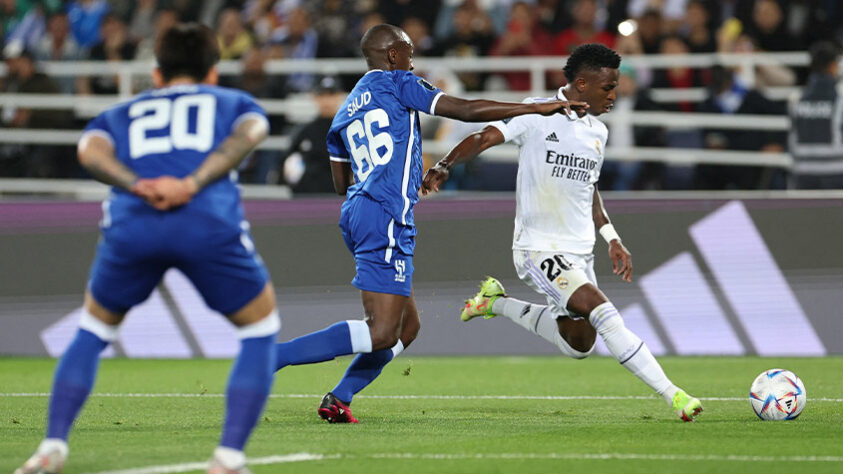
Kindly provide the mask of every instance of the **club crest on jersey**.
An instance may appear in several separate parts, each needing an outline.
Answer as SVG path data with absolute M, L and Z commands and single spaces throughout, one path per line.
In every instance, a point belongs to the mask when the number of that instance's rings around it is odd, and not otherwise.
M 434 86 L 424 79 L 419 78 L 417 82 L 423 87 L 428 90 L 430 91 L 434 91 L 436 90 L 435 86 Z
M 406 279 L 406 275 L 404 273 L 406 270 L 406 263 L 404 259 L 400 260 L 396 260 L 395 265 L 396 273 L 394 279 L 397 283 L 398 282 L 404 283 Z
M 601 154 L 601 143 L 599 139 L 595 139 L 595 147 L 598 154 Z
M 569 281 L 565 278 L 561 276 L 556 279 L 556 282 L 560 289 L 565 289 L 569 286 Z

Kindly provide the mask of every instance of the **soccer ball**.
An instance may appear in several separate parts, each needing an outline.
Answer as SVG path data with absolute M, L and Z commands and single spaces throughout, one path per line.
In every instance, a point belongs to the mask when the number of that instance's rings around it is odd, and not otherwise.
M 760 374 L 751 385 L 749 397 L 752 408 L 756 415 L 763 420 L 791 420 L 799 416 L 806 404 L 806 391 L 803 383 L 793 372 L 782 369 L 770 369 Z

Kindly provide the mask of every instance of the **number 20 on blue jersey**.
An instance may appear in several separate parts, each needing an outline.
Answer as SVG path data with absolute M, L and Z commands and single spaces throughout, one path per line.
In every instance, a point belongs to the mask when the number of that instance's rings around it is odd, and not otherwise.
M 128 111 L 128 115 L 131 122 L 129 126 L 129 146 L 131 158 L 136 159 L 152 154 L 166 154 L 176 149 L 188 149 L 204 152 L 210 151 L 214 141 L 214 127 L 216 104 L 216 96 L 209 94 L 180 95 L 174 98 L 156 98 L 137 102 L 131 105 Z M 169 135 L 149 136 L 150 132 L 161 131 L 169 127 Z M 190 118 L 193 110 L 195 114 L 195 125 L 191 131 Z

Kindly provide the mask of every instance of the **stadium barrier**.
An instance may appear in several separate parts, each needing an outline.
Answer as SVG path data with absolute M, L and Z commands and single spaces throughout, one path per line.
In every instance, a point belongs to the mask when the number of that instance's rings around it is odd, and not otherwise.
M 635 259 L 634 283 L 625 284 L 612 275 L 605 244 L 598 237 L 595 267 L 599 284 L 623 314 L 627 324 L 646 341 L 655 354 L 706 355 L 803 355 L 843 354 L 843 321 L 838 316 L 843 303 L 843 256 L 816 238 L 843 232 L 843 192 L 790 192 L 694 193 L 606 193 L 606 208 Z M 539 303 L 543 300 L 518 281 L 510 260 L 514 202 L 513 194 L 461 194 L 424 199 L 416 208 L 419 237 L 415 262 L 415 296 L 421 312 L 423 331 L 404 357 L 420 354 L 554 354 L 556 348 L 502 318 L 462 323 L 457 318 L 464 298 L 473 294 L 480 279 L 488 274 L 500 277 L 513 297 Z M 0 327 L 0 355 L 59 355 L 76 329 L 85 281 L 98 236 L 96 225 L 102 213 L 97 202 L 50 200 L 0 200 Z M 337 228 L 341 198 L 273 199 L 266 196 L 245 201 L 255 241 L 272 275 L 284 324 L 282 339 L 286 340 L 361 314 L 359 294 L 349 283 L 355 269 Z M 129 314 L 117 343 L 107 354 L 131 357 L 230 357 L 236 352 L 237 342 L 230 325 L 204 305 L 200 296 L 182 274 L 172 269 L 149 299 Z M 245 195 L 254 196 L 266 186 L 245 186 Z M 598 354 L 606 353 L 598 342 Z
M 0 94 L 0 106 L 48 109 L 71 109 L 79 118 L 90 118 L 105 108 L 131 96 L 134 79 L 147 76 L 155 64 L 146 61 L 112 62 L 81 61 L 77 62 L 44 62 L 39 65 L 47 74 L 57 77 L 112 75 L 119 77 L 119 94 L 111 96 L 83 96 L 36 94 Z M 442 76 L 463 72 L 528 72 L 531 79 L 531 90 L 523 92 L 499 91 L 459 94 L 468 97 L 518 101 L 527 96 L 548 96 L 556 93 L 544 89 L 545 74 L 564 65 L 565 57 L 485 57 L 481 58 L 420 58 L 416 60 L 417 71 Z M 659 112 L 624 112 L 618 111 L 600 117 L 611 126 L 647 125 L 676 130 L 688 130 L 706 127 L 782 132 L 789 130 L 790 122 L 786 116 L 729 115 Z M 690 148 L 672 149 L 650 149 L 641 147 L 615 148 L 610 137 L 606 153 L 607 160 L 642 160 L 686 165 L 707 164 L 789 167 L 792 161 L 788 153 L 770 153 Z M 740 68 L 742 79 L 750 86 L 754 85 L 756 67 L 768 65 L 802 67 L 809 63 L 807 52 L 786 53 L 656 55 L 624 56 L 624 62 L 637 68 L 661 68 L 681 66 L 700 68 L 722 65 Z M 282 75 L 297 73 L 332 74 L 352 74 L 366 72 L 365 62 L 356 57 L 312 60 L 270 60 L 265 65 L 266 73 Z M 75 144 L 79 134 L 76 130 L 0 130 L 0 143 L 63 145 Z M 306 122 L 315 116 L 316 111 L 310 94 L 293 94 L 285 99 L 260 99 L 269 114 L 284 114 L 294 123 Z M 653 100 L 661 102 L 699 102 L 706 97 L 707 91 L 701 88 L 651 89 Z M 443 155 L 455 144 L 456 136 L 424 141 L 425 151 L 434 155 Z M 482 159 L 513 163 L 518 159 L 513 147 L 501 147 L 484 152 Z M 786 100 L 799 90 L 795 87 L 776 87 L 762 91 L 773 100 Z M 274 136 L 262 145 L 262 149 L 285 150 L 289 144 L 288 136 Z M 235 75 L 242 73 L 242 64 L 237 61 L 222 61 L 219 68 L 222 75 Z M 0 64 L 0 75 L 6 75 L 5 66 Z

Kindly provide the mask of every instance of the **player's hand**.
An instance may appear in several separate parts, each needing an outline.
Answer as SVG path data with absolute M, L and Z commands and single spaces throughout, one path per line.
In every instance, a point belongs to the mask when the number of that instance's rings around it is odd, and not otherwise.
M 540 103 L 536 103 L 537 111 L 536 113 L 546 116 L 552 115 L 556 113 L 563 113 L 567 115 L 570 115 L 572 111 L 577 114 L 578 117 L 582 117 L 586 114 L 589 107 L 587 103 L 579 101 L 559 101 L 555 101 Z
M 153 179 L 138 179 L 133 185 L 129 191 L 145 200 L 144 201 L 153 206 L 155 202 L 159 199 L 156 191 L 155 180 Z
M 187 204 L 198 190 L 198 186 L 192 175 L 185 178 L 178 178 L 171 176 L 162 176 L 154 179 L 150 179 L 140 180 L 133 186 L 132 191 L 143 198 L 148 203 L 156 209 L 164 211 Z
M 621 276 L 622 280 L 627 282 L 631 282 L 631 277 L 633 269 L 631 258 L 631 254 L 619 240 L 615 239 L 609 243 L 609 255 L 611 259 L 613 268 L 613 273 Z
M 444 165 L 438 163 L 430 168 L 425 175 L 422 182 L 421 189 L 422 195 L 426 195 L 432 192 L 438 192 L 441 185 L 443 183 L 449 178 L 449 169 Z

